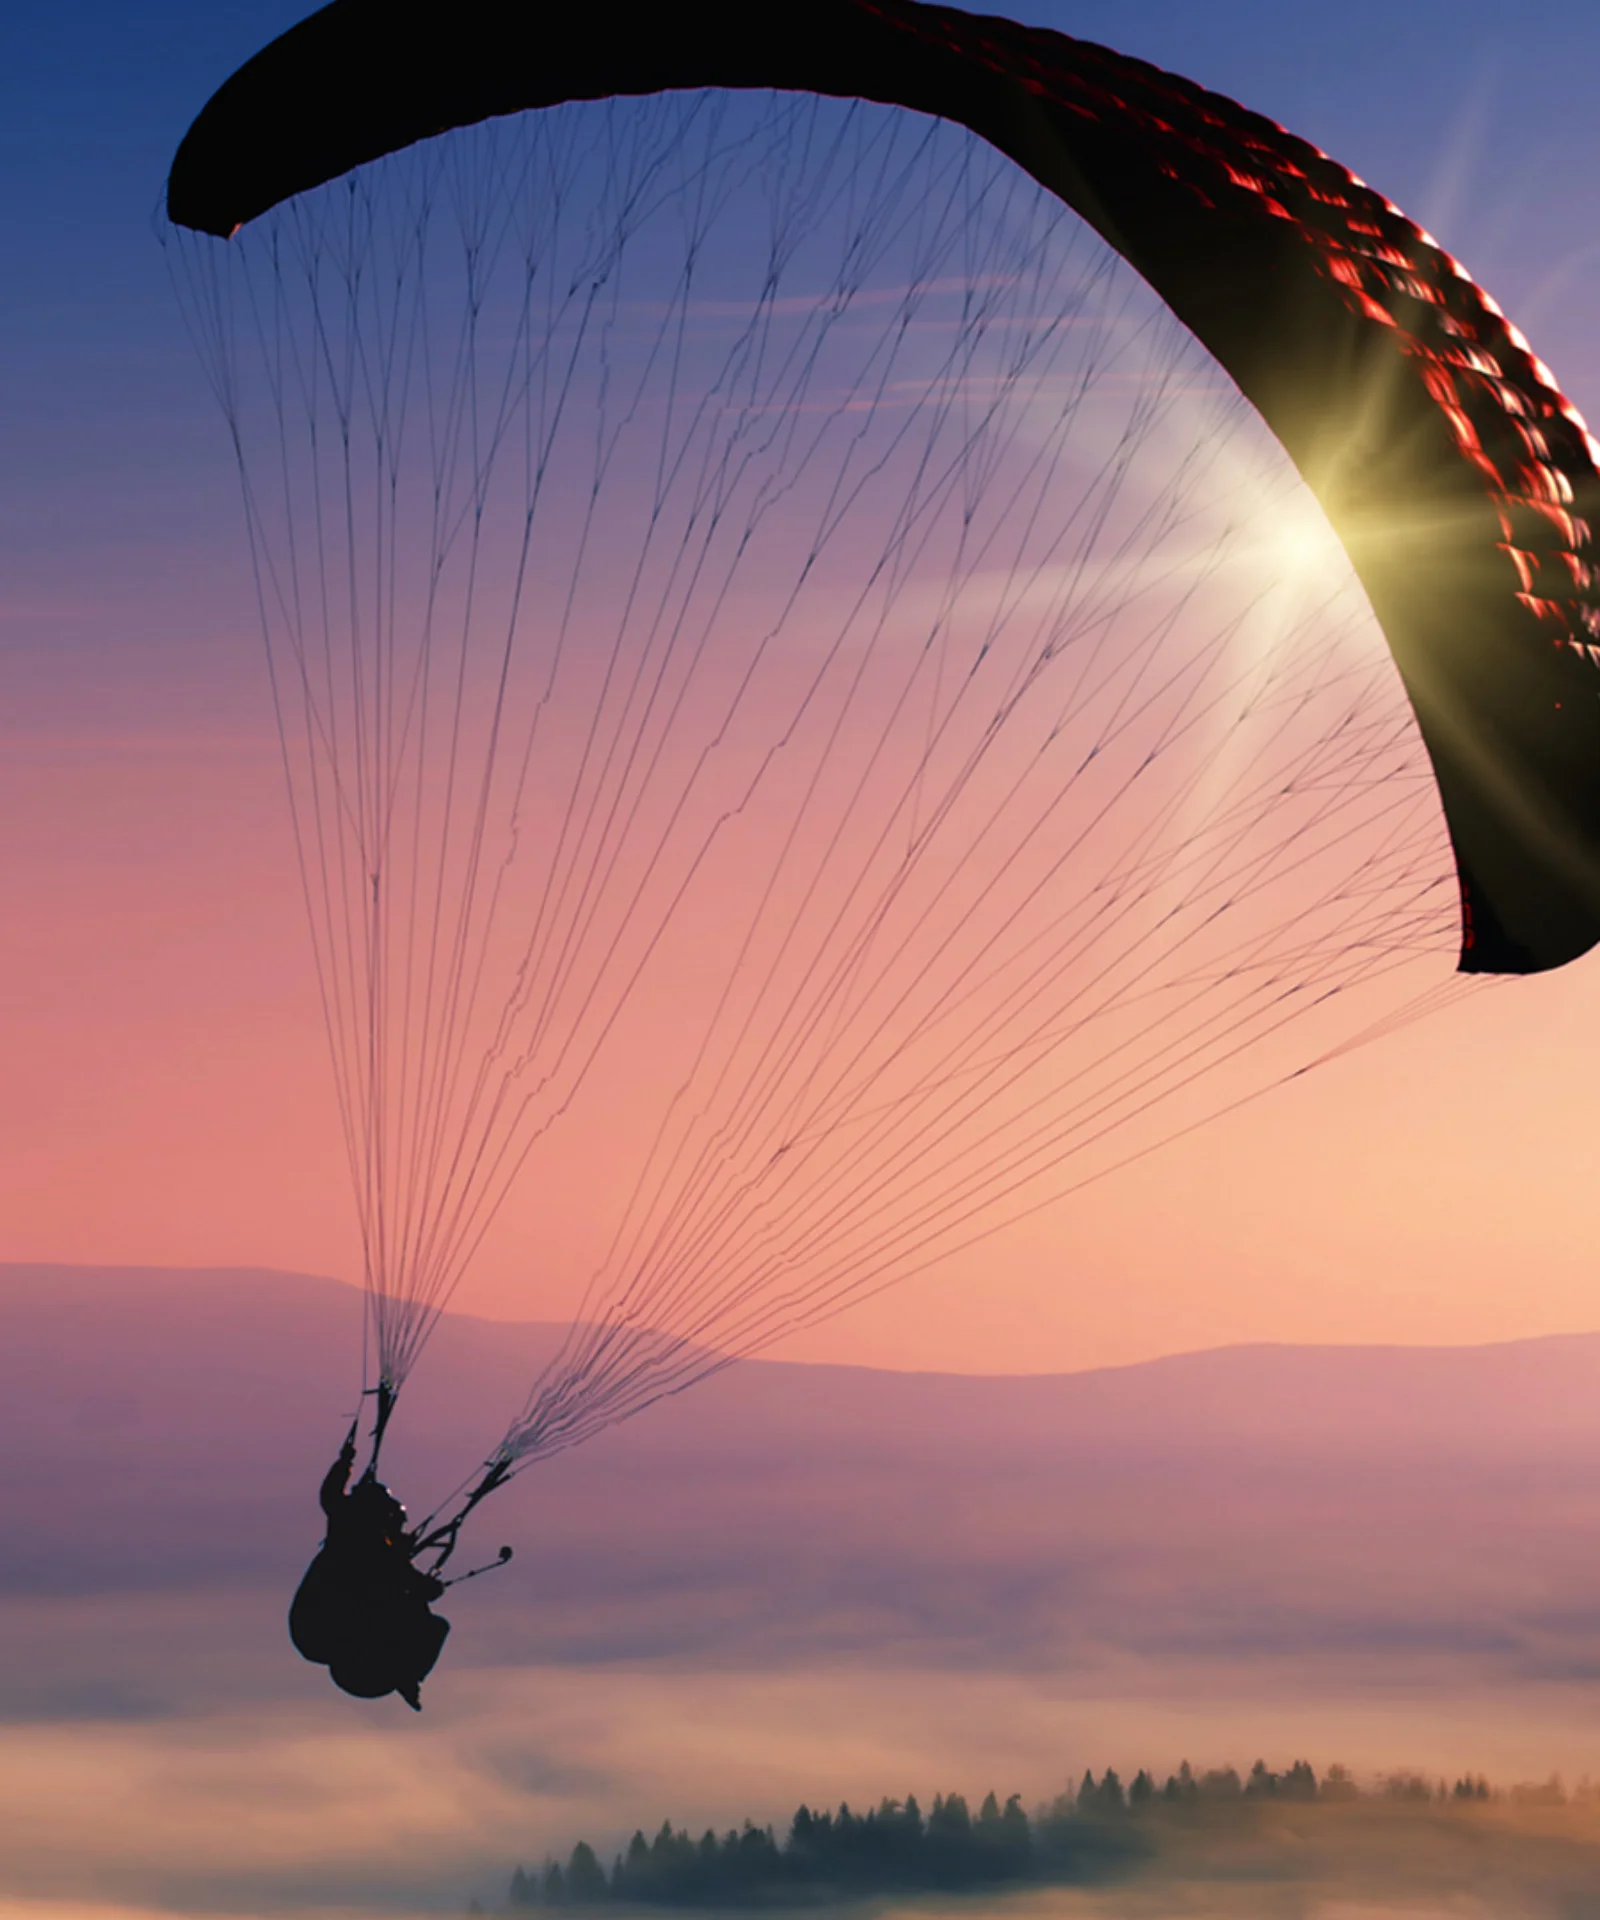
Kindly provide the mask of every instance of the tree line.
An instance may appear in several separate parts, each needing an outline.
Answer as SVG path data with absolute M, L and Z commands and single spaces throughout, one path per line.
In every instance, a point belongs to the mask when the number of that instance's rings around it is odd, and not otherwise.
M 508 1900 L 517 1909 L 619 1904 L 679 1907 L 815 1904 L 907 1893 L 958 1893 L 1025 1884 L 1081 1884 L 1112 1878 L 1135 1867 L 1157 1849 L 1160 1817 L 1190 1808 L 1251 1810 L 1265 1802 L 1342 1802 L 1364 1797 L 1350 1772 L 1335 1764 L 1321 1779 L 1303 1759 L 1278 1774 L 1258 1760 L 1244 1777 L 1231 1766 L 1197 1773 L 1186 1762 L 1161 1784 L 1143 1768 L 1126 1784 L 1115 1769 L 1086 1773 L 1077 1788 L 1029 1814 L 1017 1793 L 1002 1802 L 991 1790 L 974 1813 L 960 1793 L 937 1795 L 925 1813 L 914 1795 L 863 1811 L 798 1809 L 781 1841 L 773 1827 L 749 1820 L 721 1834 L 708 1829 L 697 1839 L 666 1820 L 651 1839 L 639 1830 L 607 1869 L 590 1843 L 580 1839 L 564 1862 L 549 1857 L 538 1870 L 515 1869 Z M 1404 1801 L 1489 1799 L 1492 1790 L 1481 1776 L 1465 1775 L 1453 1784 L 1403 1772 L 1382 1777 L 1369 1796 Z

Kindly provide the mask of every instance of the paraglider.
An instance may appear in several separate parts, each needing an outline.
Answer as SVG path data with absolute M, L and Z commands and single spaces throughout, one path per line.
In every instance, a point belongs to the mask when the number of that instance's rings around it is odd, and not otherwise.
M 327 1666 L 337 1687 L 359 1698 L 379 1698 L 393 1692 L 415 1711 L 421 1711 L 420 1687 L 438 1661 L 451 1623 L 431 1609 L 449 1587 L 510 1561 L 513 1549 L 503 1546 L 496 1561 L 450 1582 L 438 1577 L 455 1546 L 460 1523 L 407 1530 L 405 1508 L 377 1476 L 374 1460 L 351 1488 L 360 1418 L 352 1425 L 318 1492 L 326 1523 L 326 1537 L 298 1587 L 289 1611 L 290 1640 L 308 1662 Z M 419 1558 L 433 1554 L 431 1568 L 418 1567 Z
M 520 1469 L 972 1243 L 1350 1040 L 1458 992 L 1437 968 L 1452 941 L 1464 977 L 1559 967 L 1600 940 L 1600 588 L 1591 564 L 1600 448 L 1515 327 L 1440 244 L 1318 148 L 1185 79 L 1066 36 L 907 0 L 834 0 L 775 18 L 711 0 L 663 12 L 549 14 L 508 0 L 335 0 L 246 63 L 201 112 L 174 161 L 167 195 L 175 278 L 234 440 L 365 1259 L 380 1413 L 365 1475 L 341 1453 L 320 1569 L 297 1601 L 295 1644 L 323 1659 L 349 1592 L 389 1619 L 369 1668 L 331 1658 L 332 1675 L 412 1696 L 448 1631 L 429 1606 L 466 1514 Z M 515 1190 L 561 1212 L 563 1255 L 539 1254 L 573 1329 L 449 1518 L 407 1534 L 375 1477 L 384 1424 L 430 1330 Z M 1365 591 L 1285 560 L 1304 482 Z
M 291 1640 L 304 1659 L 327 1666 L 338 1687 L 356 1696 L 375 1698 L 393 1692 L 420 1711 L 420 1686 L 437 1661 L 450 1625 L 430 1607 L 445 1591 L 443 1582 L 415 1567 L 415 1543 L 406 1535 L 404 1508 L 370 1468 L 352 1489 L 348 1487 L 357 1448 L 354 1426 L 320 1487 L 319 1499 L 327 1521 L 327 1537 L 296 1592 L 289 1614 Z

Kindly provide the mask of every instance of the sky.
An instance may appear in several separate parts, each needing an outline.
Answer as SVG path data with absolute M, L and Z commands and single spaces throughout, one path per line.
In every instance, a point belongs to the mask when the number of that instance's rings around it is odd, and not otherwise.
M 949 1788 L 1052 1794 L 1087 1767 L 1340 1760 L 1525 1779 L 1594 1769 L 1593 1541 L 1586 1347 L 1555 1356 L 1565 1395 L 1543 1390 L 1539 1350 L 1489 1357 L 1520 1381 L 1539 1447 L 1457 1446 L 1465 1403 L 1400 1389 L 1379 1355 L 1305 1467 L 1306 1408 L 1292 1368 L 1273 1393 L 1231 1385 L 1263 1356 L 1222 1356 L 1209 1453 L 1163 1372 L 1082 1382 L 1090 1410 L 1055 1454 L 978 1415 L 942 1381 L 903 1380 L 941 1444 L 879 1430 L 890 1395 L 860 1376 L 861 1430 L 815 1442 L 816 1370 L 777 1394 L 740 1370 L 518 1483 L 513 1568 L 454 1597 L 455 1633 L 422 1715 L 338 1697 L 284 1645 L 283 1602 L 318 1533 L 313 1491 L 358 1310 L 341 1294 L 333 1334 L 290 1354 L 309 1282 L 253 1334 L 278 1285 L 230 1267 L 355 1276 L 360 1264 L 230 457 L 180 319 L 155 225 L 167 159 L 209 90 L 300 10 L 295 0 L 31 0 L 0 10 L 0 1262 L 67 1318 L 8 1321 L 6 1537 L 30 1542 L 0 1576 L 0 1905 L 10 1915 L 450 1909 L 499 1897 L 512 1862 L 643 1822 L 781 1817 L 794 1802 Z M 1095 1368 L 1236 1342 L 1470 1343 L 1600 1327 L 1593 1164 L 1600 960 L 1489 990 L 1242 1109 L 784 1348 L 784 1359 L 999 1374 Z M 1600 259 L 1592 219 L 1600 17 L 1586 0 L 1557 0 L 1530 26 L 1494 0 L 1349 0 L 1337 7 L 1241 0 L 1017 0 L 1027 19 L 1108 41 L 1248 101 L 1338 156 L 1441 238 L 1514 316 L 1579 406 L 1600 421 Z M 419 1433 L 454 1465 L 477 1444 L 489 1374 L 498 1422 L 518 1337 L 457 1322 L 432 1355 L 450 1392 L 416 1400 Z M 540 1319 L 566 1302 L 540 1285 L 539 1219 L 522 1214 L 464 1285 L 458 1304 L 491 1317 Z M 169 1339 L 160 1311 L 115 1312 L 116 1277 L 27 1276 L 14 1262 L 218 1270 L 210 1319 L 179 1280 L 137 1278 L 194 1331 Z M 1154 1468 L 1093 1407 L 1127 1386 L 1177 1431 Z M 749 1423 L 716 1424 L 716 1394 L 745 1395 L 795 1458 L 750 1454 Z M 1377 1873 L 1335 1907 L 1308 1881 L 1280 1909 L 1369 1912 Z M 1370 1439 L 1377 1461 L 1352 1477 L 1346 1431 Z M 1232 1421 L 1241 1406 L 1267 1421 L 1251 1453 Z M 1013 1414 L 1025 1396 L 992 1381 L 979 1386 Z M 13 1469 L 44 1452 L 58 1478 Z
M 0 881 L 9 905 L 0 934 L 0 1259 L 275 1267 L 350 1275 L 358 1261 L 228 451 L 178 318 L 154 222 L 167 156 L 212 85 L 297 13 L 293 5 L 67 5 L 12 10 L 0 32 L 0 211 L 8 269 L 0 299 L 0 819 Z M 1294 1084 L 786 1347 L 791 1357 L 993 1371 L 1069 1369 L 1242 1340 L 1477 1341 L 1600 1325 L 1590 1254 L 1600 1215 L 1590 1164 L 1597 961 L 1545 980 L 1496 988 Z M 1590 319 L 1600 282 L 1588 204 L 1595 140 L 1588 96 L 1600 25 L 1578 4 L 1543 9 L 1536 41 L 1488 4 L 1305 7 L 1039 4 L 1025 17 L 1139 53 L 1250 103 L 1331 151 L 1438 235 L 1515 317 L 1581 409 L 1600 417 L 1600 354 Z M 511 1319 L 559 1312 L 563 1298 L 541 1291 L 536 1222 L 491 1246 L 459 1303 Z

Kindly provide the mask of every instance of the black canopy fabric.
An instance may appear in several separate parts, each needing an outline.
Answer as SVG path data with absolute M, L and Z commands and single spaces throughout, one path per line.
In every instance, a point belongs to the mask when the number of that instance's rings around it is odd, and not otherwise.
M 182 142 L 168 184 L 172 222 L 223 237 L 280 202 L 418 140 L 494 116 L 584 99 L 695 88 L 769 88 L 873 100 L 957 121 L 1004 152 L 1089 222 L 1149 283 L 1252 401 L 1314 490 L 1360 574 L 1406 685 L 1438 778 L 1462 884 L 1462 970 L 1526 974 L 1564 964 L 1600 940 L 1600 601 L 1590 524 L 1600 518 L 1600 447 L 1501 310 L 1433 239 L 1336 161 L 1266 119 L 1159 68 L 1062 35 L 909 0 L 817 0 L 777 10 L 710 0 L 647 8 L 561 8 L 527 0 L 336 0 L 261 51 L 216 93 Z

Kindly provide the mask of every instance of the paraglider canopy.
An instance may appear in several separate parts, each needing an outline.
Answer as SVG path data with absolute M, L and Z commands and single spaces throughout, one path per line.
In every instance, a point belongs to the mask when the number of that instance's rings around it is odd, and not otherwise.
M 905 0 L 828 0 L 769 19 L 709 0 L 612 16 L 494 0 L 337 0 L 248 62 L 201 113 L 172 167 L 166 242 L 187 320 L 230 427 L 365 1264 L 377 1449 L 397 1393 L 514 1186 L 525 1182 L 525 1306 L 570 1330 L 450 1515 L 369 1556 L 417 1666 L 428 1610 L 410 1576 L 430 1545 L 435 1580 L 469 1512 L 516 1472 L 990 1234 L 1360 1040 L 1472 989 L 1466 975 L 1555 967 L 1600 937 L 1600 611 L 1590 559 L 1599 480 L 1586 427 L 1496 305 L 1428 235 L 1317 148 L 1192 83 L 1084 42 Z
M 1521 336 L 1450 255 L 1344 167 L 1261 116 L 1153 66 L 1063 35 L 905 0 L 827 0 L 775 12 L 708 0 L 665 9 L 534 9 L 517 0 L 335 0 L 255 56 L 209 102 L 181 147 L 171 173 L 167 208 L 174 223 L 225 236 L 279 202 L 433 133 L 562 101 L 690 88 L 775 88 L 876 100 L 959 122 L 998 147 L 1080 214 L 1145 277 L 1255 404 L 1314 490 L 1351 555 L 1403 675 L 1438 778 L 1457 859 L 1463 900 L 1462 969 L 1526 974 L 1565 963 L 1600 939 L 1600 611 L 1589 532 L 1600 494 L 1588 429 Z

